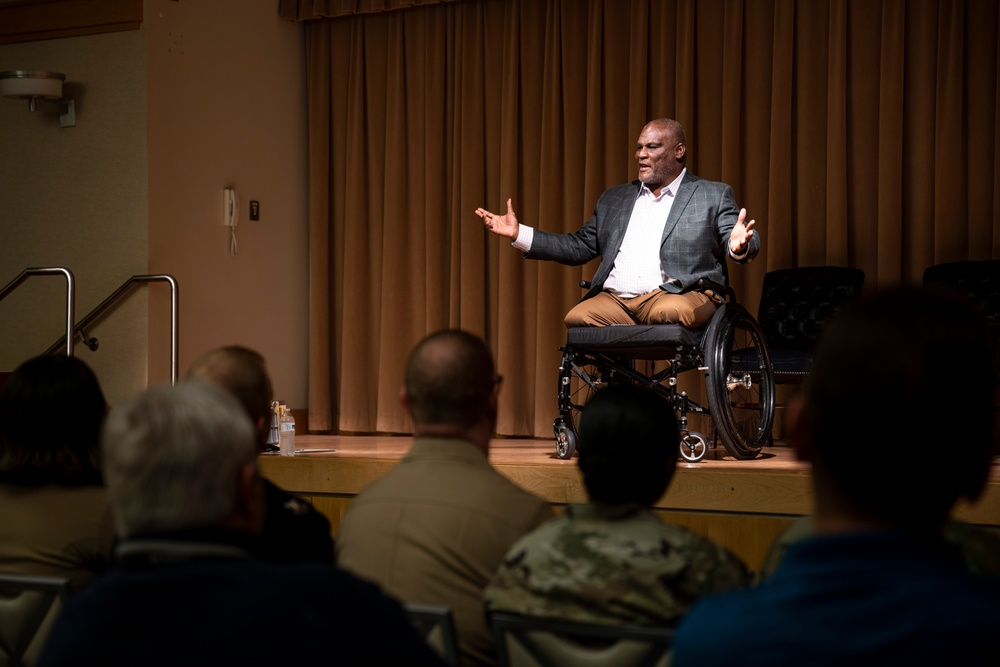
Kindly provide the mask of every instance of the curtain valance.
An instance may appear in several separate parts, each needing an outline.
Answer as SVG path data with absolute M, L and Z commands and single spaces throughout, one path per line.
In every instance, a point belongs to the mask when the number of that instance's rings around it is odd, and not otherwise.
M 279 14 L 281 18 L 298 21 L 387 12 L 414 7 L 456 2 L 460 0 L 279 0 Z

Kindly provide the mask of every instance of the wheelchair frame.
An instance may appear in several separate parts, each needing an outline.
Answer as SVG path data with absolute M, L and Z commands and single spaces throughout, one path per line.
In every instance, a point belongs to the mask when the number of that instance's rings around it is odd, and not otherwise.
M 570 460 L 578 447 L 577 416 L 592 393 L 609 384 L 626 381 L 649 386 L 664 395 L 677 414 L 681 433 L 680 456 L 688 462 L 702 461 L 718 435 L 729 454 L 736 459 L 754 459 L 765 444 L 770 444 L 775 406 L 775 386 L 770 358 L 762 331 L 756 319 L 734 300 L 732 290 L 726 289 L 728 300 L 720 306 L 704 330 L 692 330 L 677 324 L 641 325 L 619 325 L 604 327 L 576 327 L 568 329 L 559 370 L 558 395 L 559 416 L 553 422 L 557 458 Z M 700 405 L 677 387 L 677 375 L 694 370 L 701 371 L 705 376 L 708 407 Z M 712 422 L 711 439 L 688 428 L 688 414 L 708 415 Z M 666 368 L 647 375 L 636 368 L 635 361 L 666 362 Z

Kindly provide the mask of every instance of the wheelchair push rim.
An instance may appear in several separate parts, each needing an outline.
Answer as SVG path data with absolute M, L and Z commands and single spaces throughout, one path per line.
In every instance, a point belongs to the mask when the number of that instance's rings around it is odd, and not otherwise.
M 718 434 L 728 452 L 736 459 L 751 459 L 756 457 L 764 445 L 770 442 L 775 406 L 775 390 L 770 358 L 761 328 L 756 320 L 743 307 L 733 303 L 727 303 L 720 307 L 706 331 L 704 348 L 709 409 Z

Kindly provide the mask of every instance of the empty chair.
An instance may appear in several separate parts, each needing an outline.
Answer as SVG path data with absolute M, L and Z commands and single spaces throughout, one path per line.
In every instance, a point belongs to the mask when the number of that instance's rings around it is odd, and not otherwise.
M 532 617 L 498 612 L 490 615 L 490 620 L 497 646 L 499 666 L 504 667 L 552 667 L 564 665 L 575 665 L 627 667 L 658 667 L 668 665 L 673 631 L 665 628 L 634 626 L 608 626 Z
M 771 271 L 765 274 L 757 318 L 768 346 L 775 383 L 801 382 L 809 373 L 811 366 L 811 353 L 820 332 L 825 324 L 845 302 L 861 295 L 865 274 L 861 269 L 837 266 L 817 266 L 789 268 Z
M 1000 260 L 967 260 L 937 264 L 926 268 L 923 274 L 923 286 L 947 289 L 968 298 L 977 304 L 983 311 L 994 337 L 994 369 L 1000 383 Z
M 54 621 L 69 598 L 71 587 L 68 578 L 4 574 L 0 574 L 0 667 L 30 667 L 37 663 L 42 648 Z
M 1000 260 L 966 260 L 938 264 L 925 268 L 923 275 L 923 286 L 928 287 L 941 287 L 953 290 L 971 299 L 980 305 L 992 319 L 993 324 L 997 324 L 996 318 L 1000 310 Z

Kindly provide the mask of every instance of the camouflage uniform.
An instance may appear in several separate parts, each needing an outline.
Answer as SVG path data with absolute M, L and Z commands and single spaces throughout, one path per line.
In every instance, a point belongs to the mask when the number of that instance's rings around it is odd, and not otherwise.
M 699 596 L 747 586 L 750 577 L 746 567 L 735 555 L 706 538 L 683 527 L 664 523 L 649 509 L 636 506 L 605 506 L 593 504 L 569 506 L 564 516 L 549 521 L 514 544 L 483 594 L 487 611 L 501 611 L 603 624 L 674 625 Z

